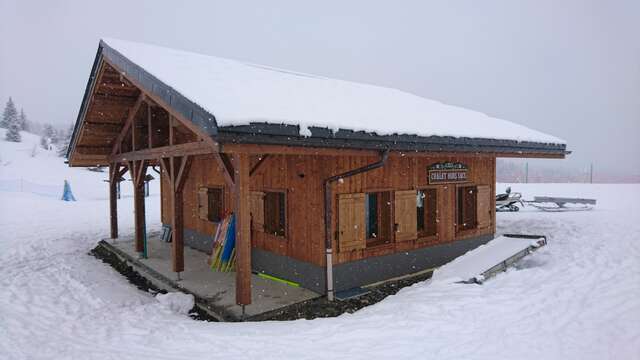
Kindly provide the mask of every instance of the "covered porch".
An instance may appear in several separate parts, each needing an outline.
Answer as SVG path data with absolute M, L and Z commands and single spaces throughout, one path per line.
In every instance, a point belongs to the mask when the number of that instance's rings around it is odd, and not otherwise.
M 252 291 L 251 296 L 251 304 L 243 306 L 236 303 L 235 292 L 236 273 L 212 271 L 207 264 L 208 255 L 200 251 L 185 247 L 184 252 L 185 269 L 178 281 L 172 267 L 171 254 L 171 244 L 162 240 L 160 232 L 150 232 L 147 237 L 147 258 L 140 257 L 134 246 L 135 240 L 133 236 L 123 236 L 118 239 L 106 239 L 100 242 L 100 246 L 114 254 L 130 265 L 139 273 L 159 288 L 169 291 L 180 291 L 194 295 L 198 307 L 214 317 L 222 321 L 235 321 L 247 319 L 315 298 L 321 295 L 312 291 L 261 277 L 255 274 L 251 274 Z

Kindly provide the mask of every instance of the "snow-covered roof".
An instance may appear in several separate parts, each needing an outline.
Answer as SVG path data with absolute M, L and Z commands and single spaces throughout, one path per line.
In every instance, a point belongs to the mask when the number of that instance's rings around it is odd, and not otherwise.
M 565 140 L 508 121 L 491 117 L 479 112 L 445 104 L 396 89 L 328 78 L 152 45 L 108 38 L 102 40 L 101 46 L 109 48 L 159 81 L 205 111 L 204 120 L 211 128 L 239 127 L 252 124 L 292 125 L 298 127 L 300 136 L 315 136 L 311 129 L 348 130 L 381 136 L 398 135 L 420 137 L 451 137 L 456 138 L 502 140 L 541 144 L 565 145 Z

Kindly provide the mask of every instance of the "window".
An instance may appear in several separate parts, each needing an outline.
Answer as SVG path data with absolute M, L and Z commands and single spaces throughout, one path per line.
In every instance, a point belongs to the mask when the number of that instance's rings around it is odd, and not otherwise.
M 286 236 L 286 209 L 285 192 L 264 192 L 264 229 L 266 233 L 284 237 Z
M 223 199 L 223 189 L 215 187 L 201 187 L 198 192 L 198 208 L 199 218 L 211 222 L 220 222 L 223 217 L 224 206 Z
M 475 229 L 477 226 L 477 186 L 465 186 L 463 187 L 459 187 L 457 191 L 457 230 L 466 230 Z
M 437 190 L 433 188 L 429 189 L 418 190 L 417 195 L 417 224 L 418 236 L 423 237 L 433 236 L 437 235 L 437 227 L 438 223 L 437 218 Z
M 391 210 L 392 206 L 391 199 L 391 192 L 380 192 L 366 193 L 365 200 L 365 220 L 367 245 L 378 245 L 378 244 L 391 242 L 393 233 L 392 226 L 392 214 Z

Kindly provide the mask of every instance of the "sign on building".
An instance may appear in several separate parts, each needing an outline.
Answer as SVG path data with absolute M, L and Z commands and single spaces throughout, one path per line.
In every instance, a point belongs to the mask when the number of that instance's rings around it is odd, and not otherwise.
M 468 168 L 465 164 L 457 162 L 444 162 L 432 164 L 428 168 L 428 183 L 431 184 L 459 183 L 468 182 Z

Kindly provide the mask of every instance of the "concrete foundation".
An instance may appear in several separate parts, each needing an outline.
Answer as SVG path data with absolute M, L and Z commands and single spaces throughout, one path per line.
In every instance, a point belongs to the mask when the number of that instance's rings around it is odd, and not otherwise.
M 206 260 L 208 255 L 200 251 L 185 247 L 184 251 L 185 265 L 185 271 L 180 274 L 180 281 L 171 268 L 171 244 L 161 241 L 159 234 L 148 234 L 148 259 L 140 259 L 134 247 L 133 239 L 102 240 L 101 245 L 131 265 L 137 271 L 158 287 L 170 291 L 180 291 L 194 295 L 197 305 L 214 317 L 223 321 L 236 321 L 246 319 L 318 297 L 319 294 L 301 287 L 295 287 L 271 280 L 252 275 L 252 304 L 245 306 L 243 315 L 243 308 L 235 303 L 235 272 L 219 272 L 210 270 Z

